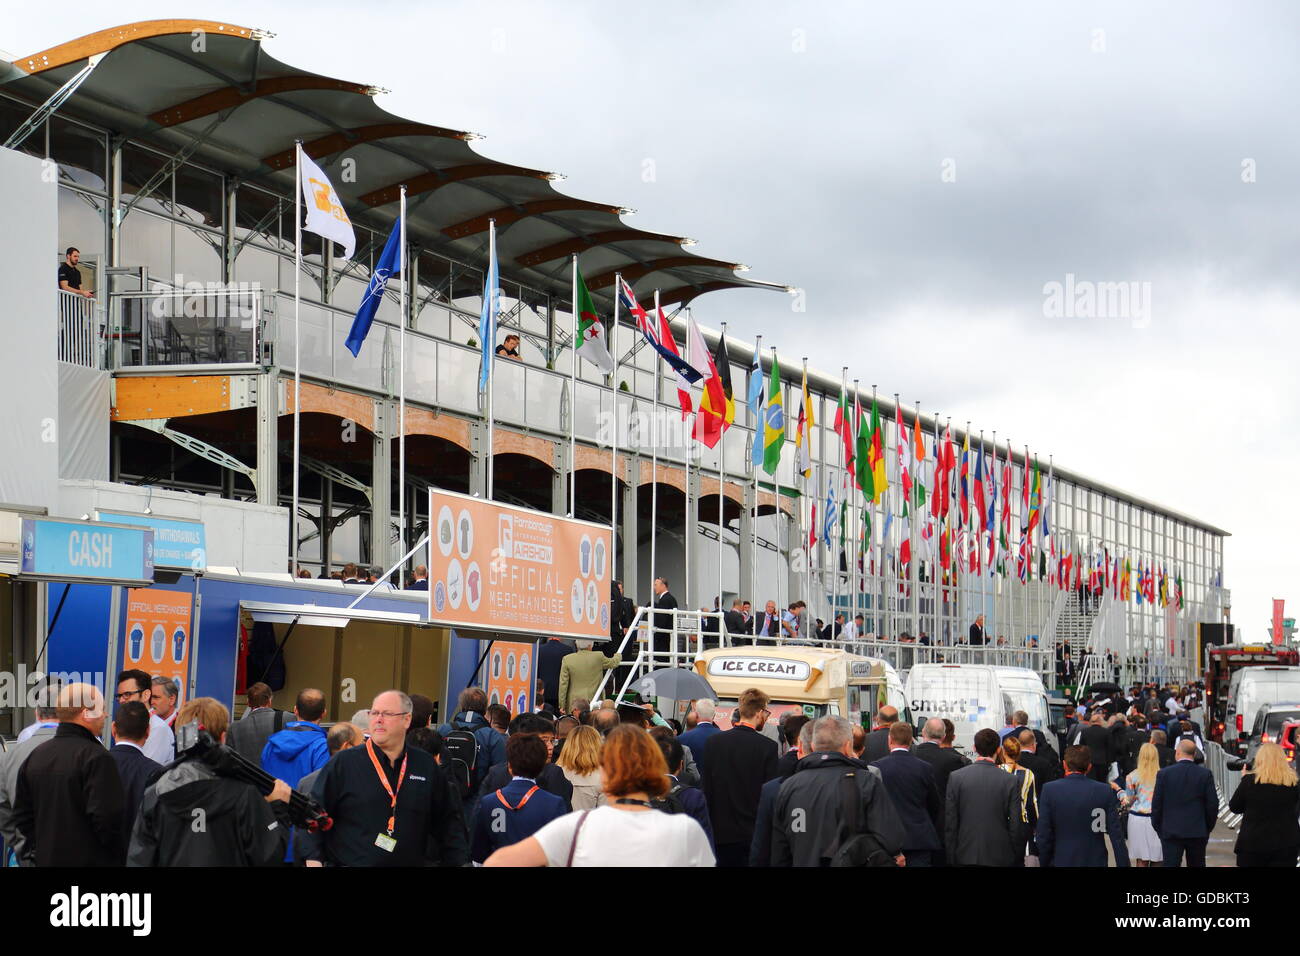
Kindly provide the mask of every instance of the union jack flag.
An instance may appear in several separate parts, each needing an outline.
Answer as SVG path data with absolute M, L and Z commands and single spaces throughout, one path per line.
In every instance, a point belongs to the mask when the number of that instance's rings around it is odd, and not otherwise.
M 659 321 L 655 322 L 639 304 L 629 285 L 620 276 L 619 281 L 619 297 L 622 305 L 635 316 L 637 326 L 647 341 L 687 384 L 694 384 L 699 382 L 703 376 L 701 372 L 689 364 L 678 352 L 668 321 L 660 309 L 657 317 Z

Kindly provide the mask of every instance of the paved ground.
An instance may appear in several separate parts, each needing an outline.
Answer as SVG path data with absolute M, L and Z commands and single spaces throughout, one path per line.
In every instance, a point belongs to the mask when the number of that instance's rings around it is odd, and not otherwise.
M 1233 849 L 1237 835 L 1235 830 L 1230 829 L 1221 821 L 1217 821 L 1208 845 L 1206 859 L 1207 867 L 1236 867 L 1236 861 Z M 1110 866 L 1114 867 L 1114 858 L 1107 840 L 1107 846 Z

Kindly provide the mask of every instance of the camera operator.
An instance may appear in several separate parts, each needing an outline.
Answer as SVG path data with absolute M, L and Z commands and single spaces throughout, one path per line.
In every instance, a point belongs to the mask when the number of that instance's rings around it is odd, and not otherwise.
M 131 837 L 127 866 L 274 866 L 284 860 L 289 824 L 287 805 L 291 792 L 287 783 L 277 779 L 272 793 L 263 798 L 252 784 L 219 773 L 211 761 L 183 753 L 145 792 Z M 222 703 L 206 697 L 187 701 L 181 709 L 175 725 L 179 728 L 195 721 L 218 743 L 224 743 L 230 715 Z

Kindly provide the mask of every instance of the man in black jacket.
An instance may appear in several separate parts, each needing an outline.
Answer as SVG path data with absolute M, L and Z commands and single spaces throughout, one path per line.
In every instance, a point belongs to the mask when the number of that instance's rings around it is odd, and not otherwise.
M 662 577 L 656 577 L 651 585 L 654 596 L 652 604 L 654 610 L 664 612 L 651 614 L 653 624 L 652 647 L 655 654 L 661 655 L 659 659 L 653 662 L 655 667 L 668 666 L 666 657 L 673 645 L 674 625 L 674 616 L 671 612 L 678 607 L 677 599 L 670 592 L 667 580 Z
M 1034 773 L 1035 797 L 1039 796 L 1045 784 L 1061 778 L 1063 772 L 1061 762 L 1049 747 L 1042 755 L 1038 751 L 1038 742 L 1032 730 L 1025 728 L 1020 731 L 1017 740 L 1021 747 L 1018 764 Z
M 1103 712 L 1099 709 L 1091 709 L 1089 724 L 1083 731 L 1080 740 L 1080 745 L 1088 747 L 1091 753 L 1091 767 L 1088 775 L 1093 779 L 1103 783 L 1107 782 L 1107 771 L 1114 758 L 1113 749 L 1114 736 L 1109 728 L 1103 724 Z
M 21 833 L 27 863 L 44 867 L 78 867 L 121 866 L 126 843 L 122 830 L 125 800 L 117 765 L 98 739 L 107 716 L 104 697 L 95 686 L 76 682 L 60 689 L 56 712 L 59 725 L 53 738 L 32 751 L 19 772 L 14 797 L 13 826 Z
M 852 723 L 840 716 L 828 716 L 817 719 L 812 733 L 813 753 L 799 761 L 798 771 L 781 785 L 773 812 L 772 866 L 824 866 L 830 863 L 828 852 L 841 838 L 846 812 L 853 812 L 857 819 L 857 831 L 846 835 L 871 834 L 885 852 L 901 865 L 905 830 L 877 772 L 851 757 Z M 847 779 L 860 802 L 855 806 L 846 803 Z
M 128 701 L 119 707 L 113 721 L 115 743 L 109 752 L 116 763 L 123 786 L 125 806 L 123 833 L 128 841 L 146 788 L 163 770 L 163 766 L 145 755 L 143 749 L 150 730 L 149 711 L 142 702 Z
M 429 752 L 406 744 L 411 708 L 410 697 L 397 689 L 378 694 L 370 711 L 370 739 L 363 745 L 341 751 L 326 764 L 313 788 L 313 796 L 334 819 L 334 826 L 320 834 L 307 859 L 307 865 L 380 866 L 464 866 L 469 860 L 468 834 L 459 802 L 453 798 L 443 771 Z
M 943 826 L 943 803 L 934 780 L 934 772 L 929 763 L 910 754 L 913 734 L 911 725 L 900 721 L 891 725 L 888 732 L 890 750 L 888 755 L 872 763 L 872 767 L 879 770 L 887 793 L 892 800 L 904 829 L 902 853 L 908 866 L 931 866 L 933 854 L 941 848 L 939 833 Z
M 1206 867 L 1205 858 L 1209 835 L 1214 828 L 1218 810 L 1218 796 L 1211 772 L 1195 763 L 1196 747 L 1194 741 L 1182 740 L 1177 743 L 1175 765 L 1158 771 L 1151 812 L 1151 822 L 1161 841 L 1164 867 L 1180 867 L 1185 853 L 1188 867 Z
M 706 760 L 702 767 L 702 782 L 714 828 L 718 866 L 744 867 L 748 861 L 762 785 L 778 775 L 777 744 L 761 732 L 768 716 L 769 696 L 760 690 L 751 688 L 740 694 L 731 730 L 712 735 L 706 746 Z
M 934 772 L 935 783 L 941 797 L 946 797 L 948 780 L 952 772 L 970 764 L 969 760 L 954 749 L 943 747 L 946 729 L 942 718 L 930 718 L 922 727 L 921 741 L 915 746 L 912 752 L 914 756 L 930 764 Z
M 738 598 L 733 601 L 732 608 L 724 614 L 723 622 L 727 632 L 731 637 L 731 645 L 750 644 L 754 643 L 746 638 L 737 639 L 738 635 L 748 635 L 747 624 L 743 611 L 743 602 Z
M 898 721 L 898 712 L 896 708 L 890 705 L 884 705 L 878 710 L 876 726 L 866 735 L 865 745 L 862 759 L 864 763 L 871 764 L 887 755 L 890 750 L 889 735 L 891 726 Z
M 291 792 L 287 783 L 278 779 L 271 793 L 264 798 L 254 786 L 230 776 L 222 776 L 212 763 L 200 757 L 183 755 L 146 789 L 130 840 L 127 862 L 128 867 L 221 866 L 275 866 L 284 860 L 289 830 L 287 805 Z M 225 741 L 230 716 L 224 705 L 212 698 L 202 697 L 185 702 L 176 718 L 179 728 L 195 721 L 219 743 Z

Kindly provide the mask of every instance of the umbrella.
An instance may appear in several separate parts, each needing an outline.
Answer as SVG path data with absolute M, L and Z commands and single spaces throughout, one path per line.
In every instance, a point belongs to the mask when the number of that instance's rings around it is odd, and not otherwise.
M 1111 694 L 1119 693 L 1123 690 L 1120 686 L 1112 682 L 1095 682 L 1090 684 L 1084 694 L 1100 693 Z
M 660 697 L 673 700 L 691 700 L 705 698 L 716 699 L 716 694 L 707 681 L 693 670 L 682 668 L 666 668 L 649 672 L 633 683 L 635 688 L 644 697 Z

